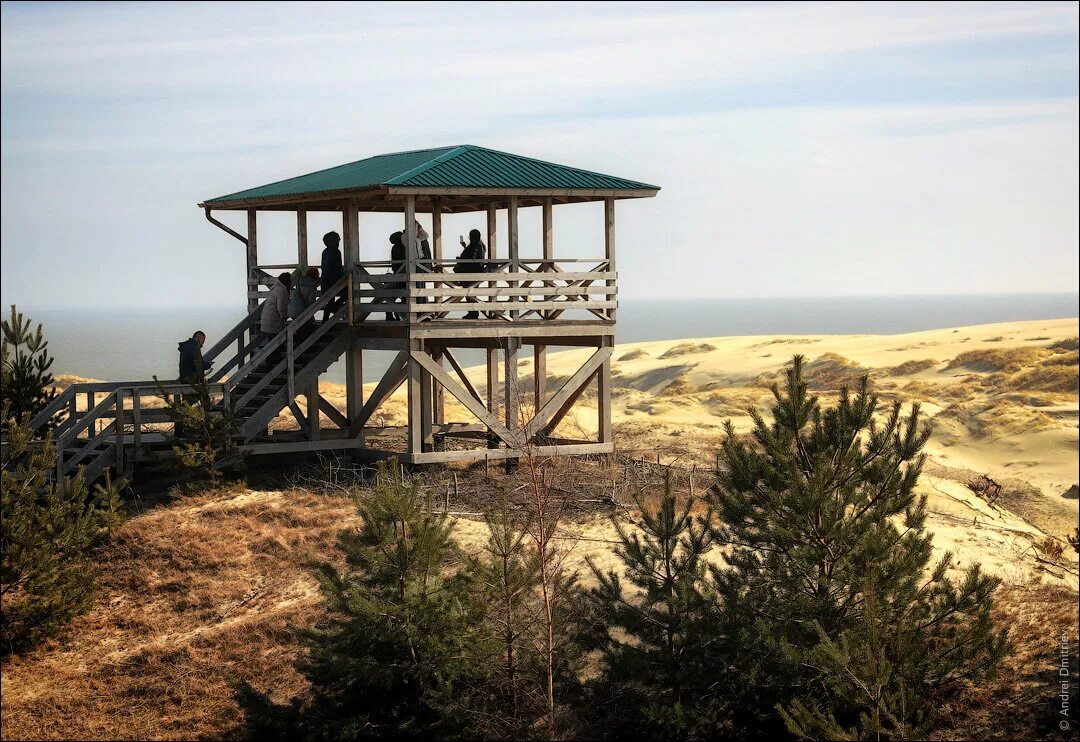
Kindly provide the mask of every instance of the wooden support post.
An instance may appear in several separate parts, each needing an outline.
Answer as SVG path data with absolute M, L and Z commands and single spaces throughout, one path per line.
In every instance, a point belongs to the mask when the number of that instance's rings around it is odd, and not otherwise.
M 443 260 L 443 242 L 442 219 L 442 205 L 440 199 L 434 199 L 432 207 L 432 251 L 433 259 L 437 265 Z
M 444 388 L 432 378 L 433 412 L 433 422 L 437 425 L 441 425 L 445 423 L 445 405 Z M 441 349 L 432 353 L 432 357 L 437 365 L 442 369 L 444 353 Z
M 519 394 L 517 370 L 518 351 L 520 347 L 520 340 L 516 338 L 507 338 L 504 350 L 504 394 L 505 426 L 512 431 L 518 430 L 521 426 L 518 411 Z
M 403 231 L 403 236 L 406 247 L 406 256 L 405 275 L 409 276 L 417 271 L 417 264 L 416 245 L 417 241 L 416 226 L 416 199 L 415 195 L 407 195 L 404 213 L 405 221 L 405 227 Z M 415 316 L 407 312 L 408 305 L 413 303 L 415 290 L 412 281 L 406 280 L 405 285 L 405 320 L 411 323 Z
M 309 384 L 306 394 L 306 416 L 309 423 L 309 440 L 316 441 L 320 439 L 321 426 L 320 417 L 320 403 L 318 378 L 317 378 Z
M 608 263 L 606 270 L 613 273 L 616 271 L 615 243 L 615 199 L 611 197 L 606 197 L 604 203 L 605 225 L 605 257 Z M 617 282 L 613 279 L 609 279 L 605 282 L 609 289 L 614 289 Z M 615 310 L 611 309 L 609 313 L 609 318 L 615 321 Z
M 613 442 L 612 427 L 611 363 L 609 355 L 604 361 L 597 374 L 598 439 L 599 443 L 609 443 Z M 610 340 L 605 339 L 600 347 L 611 347 Z
M 492 202 L 487 209 L 487 243 L 488 259 L 497 259 L 497 244 L 496 207 Z
M 126 426 L 124 411 L 124 390 L 118 388 L 115 392 L 115 402 L 116 406 L 115 415 L 115 426 L 114 439 L 116 443 L 115 465 L 118 475 L 122 476 L 125 471 L 125 438 L 124 431 Z
M 248 209 L 247 214 L 246 275 L 246 292 L 248 296 L 248 312 L 254 311 L 259 303 L 258 297 L 251 294 L 257 291 L 259 285 L 254 274 L 255 268 L 258 264 L 257 235 L 257 211 L 253 209 Z
M 420 374 L 420 411 L 421 433 L 421 446 L 423 451 L 429 451 L 433 450 L 434 439 L 432 434 L 433 416 L 433 377 L 421 367 Z
M 534 346 L 534 405 L 533 409 L 534 413 L 540 410 L 546 400 L 546 357 L 547 353 L 546 346 L 538 344 Z
M 307 212 L 306 208 L 297 208 L 297 238 L 298 260 L 299 270 L 301 275 L 306 272 L 309 265 L 308 232 L 308 227 Z
M 496 207 L 494 203 L 490 203 L 487 209 L 487 248 L 488 258 L 493 261 L 497 259 L 497 232 Z M 486 283 L 488 288 L 495 288 L 498 284 L 494 278 Z M 492 319 L 497 316 L 495 313 L 487 316 Z M 495 275 L 498 271 L 492 268 L 492 275 Z M 480 306 L 484 305 L 482 302 Z
M 490 348 L 486 350 L 486 386 L 487 407 L 494 417 L 498 415 L 498 349 Z M 489 448 L 494 448 L 498 447 L 497 441 L 493 437 L 489 436 L 488 440 Z
M 407 401 L 408 428 L 407 433 L 408 453 L 413 454 L 423 453 L 422 388 L 424 381 L 424 370 L 420 363 L 410 355 L 408 362 Z
M 543 202 L 542 210 L 543 256 L 544 263 L 540 266 L 542 270 L 555 271 L 553 255 L 553 217 L 552 213 L 553 201 L 552 197 L 546 197 Z M 549 312 L 541 309 L 541 316 L 545 318 L 549 317 Z M 544 286 L 553 286 L 554 282 L 545 282 Z M 554 296 L 545 296 L 546 301 L 552 300 Z M 544 351 L 546 358 L 546 347 Z
M 141 441 L 141 393 L 137 388 L 133 394 L 133 407 L 132 411 L 133 433 L 133 442 L 132 463 L 137 462 L 139 457 Z
M 543 202 L 542 211 L 543 243 L 543 260 L 548 261 L 553 260 L 553 240 L 552 209 L 553 201 L 551 197 L 546 197 Z
M 516 278 L 520 270 L 518 215 L 518 195 L 509 197 L 508 208 L 508 256 L 510 260 L 509 272 Z M 516 320 L 520 312 L 512 311 L 510 315 L 512 320 Z M 511 296 L 509 301 L 515 301 L 519 298 Z M 510 284 L 514 286 L 518 284 Z
M 504 385 L 505 427 L 518 439 L 523 438 L 523 426 L 519 414 L 519 394 L 517 370 L 518 351 L 520 347 L 520 340 L 516 338 L 507 338 L 504 353 Z M 508 475 L 515 471 L 517 463 L 514 459 L 508 458 L 505 461 L 505 470 Z
M 359 225 L 357 204 L 350 201 L 343 201 L 341 205 L 342 213 L 343 233 L 342 237 L 343 247 L 343 262 L 347 273 L 351 272 L 359 258 Z
M 346 367 L 347 417 L 350 422 L 348 436 L 358 441 L 361 446 L 364 442 L 363 422 L 359 420 L 360 413 L 364 406 L 363 363 L 362 349 L 354 339 L 346 353 Z

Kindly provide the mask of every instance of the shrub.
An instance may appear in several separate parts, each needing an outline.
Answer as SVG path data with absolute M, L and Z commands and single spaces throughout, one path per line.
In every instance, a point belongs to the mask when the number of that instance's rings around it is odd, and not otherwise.
M 54 359 L 48 354 L 48 343 L 44 336 L 42 326 L 38 324 L 36 330 L 31 330 L 32 322 L 17 311 L 15 305 L 11 305 L 10 318 L 1 322 L 3 341 L 0 347 L 0 385 L 2 402 L 6 404 L 4 418 L 1 422 L 6 427 L 9 420 L 22 420 L 24 415 L 33 416 L 45 408 L 57 394 L 52 387 L 53 378 L 49 371 Z
M 81 476 L 52 482 L 57 453 L 50 437 L 41 443 L 34 443 L 26 414 L 20 423 L 9 417 L 9 406 L 5 400 L 2 415 L 8 420 L 2 455 L 2 494 L 0 498 L 0 621 L 4 654 L 24 648 L 57 631 L 62 625 L 88 608 L 94 585 L 91 549 L 121 521 L 119 492 L 124 483 L 109 480 L 96 486 L 93 498 Z
M 722 624 L 731 628 L 729 665 L 740 668 L 747 691 L 737 702 L 745 727 L 778 726 L 775 707 L 789 732 L 801 737 L 852 738 L 924 737 L 933 722 L 935 706 L 958 682 L 991 674 L 1006 650 L 1006 634 L 989 617 L 997 582 L 972 565 L 958 584 L 945 577 L 952 560 L 948 553 L 931 568 L 931 535 L 925 532 L 926 504 L 915 492 L 929 430 L 922 426 L 918 404 L 905 415 L 898 401 L 881 417 L 865 376 L 853 394 L 842 388 L 836 407 L 823 410 L 803 379 L 803 359 L 796 355 L 782 390 L 775 386 L 772 425 L 755 410 L 752 440 L 737 438 L 730 425 L 721 450 L 721 466 L 711 498 L 718 515 L 717 541 L 729 548 L 726 567 L 713 569 Z

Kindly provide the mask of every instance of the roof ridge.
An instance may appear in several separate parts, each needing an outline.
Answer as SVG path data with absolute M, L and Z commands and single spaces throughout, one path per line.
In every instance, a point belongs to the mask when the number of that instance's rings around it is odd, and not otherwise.
M 298 175 L 276 180 L 257 188 L 264 188 L 335 170 L 352 166 L 369 160 L 373 160 L 385 157 L 449 149 L 446 146 L 373 155 L 353 161 L 319 169 Z M 235 194 L 227 194 L 208 201 L 214 201 L 222 199 Z M 462 145 L 449 146 L 450 152 Z
M 377 154 L 363 159 L 373 159 L 392 156 L 411 154 L 415 154 L 439 150 L 451 150 L 463 146 L 471 146 L 469 145 L 443 145 L 445 146 L 423 148 L 419 149 L 401 151 Z
M 475 149 L 474 145 L 457 145 L 447 151 L 436 157 L 395 176 L 386 181 L 386 185 L 397 185 L 406 180 L 422 173 L 444 162 L 457 156 L 462 153 L 471 149 Z M 417 150 L 420 152 L 425 150 Z
M 465 145 L 471 149 L 482 150 L 522 160 L 526 160 L 532 162 L 548 166 L 570 170 L 595 176 L 632 183 L 647 188 L 660 190 L 657 186 L 617 176 L 568 165 L 553 162 L 481 146 Z

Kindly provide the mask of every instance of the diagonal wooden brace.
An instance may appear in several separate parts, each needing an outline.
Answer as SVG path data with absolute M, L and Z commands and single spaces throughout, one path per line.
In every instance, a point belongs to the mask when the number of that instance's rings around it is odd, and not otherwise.
M 492 432 L 511 448 L 517 449 L 521 448 L 520 436 L 514 434 L 491 412 L 475 397 L 454 380 L 446 371 L 433 361 L 429 355 L 422 351 L 412 351 L 412 358 L 417 362 L 480 421 Z
M 572 406 L 592 378 L 613 353 L 613 347 L 604 347 L 597 350 L 562 386 L 559 390 L 547 400 L 525 427 L 525 440 L 530 441 L 537 435 L 557 424 Z
M 350 424 L 351 433 L 361 430 L 380 405 L 405 381 L 408 371 L 408 351 L 400 351 L 394 358 L 373 392 L 360 411 Z

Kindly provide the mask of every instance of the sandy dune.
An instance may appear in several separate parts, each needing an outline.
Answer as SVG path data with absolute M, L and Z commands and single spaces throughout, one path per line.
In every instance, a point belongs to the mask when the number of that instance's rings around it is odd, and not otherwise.
M 772 400 L 768 385 L 781 378 L 782 369 L 796 352 L 807 357 L 811 387 L 827 402 L 842 384 L 854 384 L 862 374 L 869 374 L 882 401 L 919 402 L 934 430 L 927 448 L 929 460 L 921 486 L 929 498 L 937 547 L 956 551 L 963 562 L 977 560 L 996 573 L 1019 581 L 1037 572 L 1051 581 L 1077 586 L 1074 553 L 1066 547 L 1069 570 L 1054 569 L 1036 559 L 1047 535 L 1063 544 L 1080 517 L 1075 487 L 1078 477 L 1078 319 L 993 324 L 895 335 L 750 336 L 638 343 L 617 346 L 613 361 L 614 415 L 617 444 L 623 451 L 689 464 L 710 465 L 725 421 L 730 419 L 740 432 L 750 429 L 749 407 L 767 409 Z M 595 394 L 585 394 L 560 431 L 570 435 L 596 432 Z M 571 375 L 592 351 L 574 350 L 549 355 L 549 390 Z M 378 418 L 386 424 L 405 424 L 404 389 L 384 405 Z M 1002 485 L 1002 494 L 989 504 L 968 487 L 984 474 Z M 447 420 L 470 421 L 470 415 L 448 396 Z M 518 362 L 523 393 L 531 389 L 532 360 Z M 343 408 L 343 388 L 325 383 L 324 393 Z M 483 370 L 475 367 L 468 372 L 479 389 L 483 385 Z M 283 415 L 281 426 L 293 423 Z

